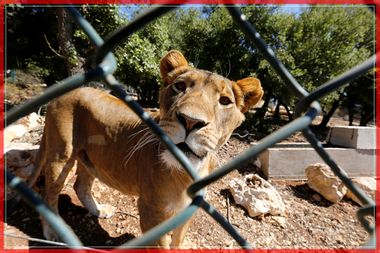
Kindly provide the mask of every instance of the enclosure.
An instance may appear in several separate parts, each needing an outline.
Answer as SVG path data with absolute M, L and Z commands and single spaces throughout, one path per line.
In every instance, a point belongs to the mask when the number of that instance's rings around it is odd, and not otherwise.
M 336 90 L 345 85 L 350 81 L 365 74 L 375 66 L 375 55 L 353 68 L 331 80 L 326 80 L 323 85 L 309 92 L 299 83 L 279 60 L 272 49 L 268 47 L 260 35 L 237 6 L 229 6 L 225 7 L 233 20 L 250 40 L 255 47 L 262 55 L 285 84 L 295 98 L 294 119 L 280 129 L 263 138 L 256 145 L 248 147 L 246 151 L 238 150 L 234 159 L 227 161 L 208 176 L 204 178 L 200 178 L 185 157 L 151 118 L 147 117 L 140 105 L 125 92 L 121 83 L 112 75 L 117 69 L 117 63 L 112 53 L 122 41 L 126 41 L 132 34 L 153 20 L 173 10 L 179 6 L 161 6 L 151 8 L 103 40 L 74 7 L 66 7 L 66 11 L 74 18 L 77 24 L 88 37 L 95 49 L 92 66 L 84 73 L 78 73 L 63 80 L 47 88 L 43 94 L 25 103 L 6 112 L 5 121 L 9 125 L 54 98 L 70 90 L 77 88 L 90 81 L 103 80 L 113 93 L 135 111 L 179 161 L 187 172 L 193 178 L 194 182 L 188 189 L 188 194 L 194 199 L 186 210 L 143 235 L 133 239 L 124 244 L 124 239 L 130 239 L 127 234 L 117 241 L 111 240 L 108 244 L 126 248 L 142 246 L 174 228 L 179 224 L 190 217 L 199 209 L 203 210 L 222 226 L 225 230 L 235 241 L 229 240 L 216 247 L 236 247 L 251 248 L 252 242 L 250 243 L 242 236 L 243 232 L 238 232 L 240 224 L 232 224 L 218 211 L 222 205 L 220 201 L 215 203 L 219 208 L 214 208 L 209 199 L 204 197 L 203 188 L 213 183 L 213 188 L 222 177 L 236 173 L 236 169 L 244 167 L 266 149 L 296 132 L 300 131 L 315 150 L 346 185 L 365 205 L 358 210 L 358 218 L 367 232 L 372 235 L 368 245 L 374 246 L 374 225 L 367 220 L 367 216 L 374 216 L 375 202 L 364 194 L 362 190 L 357 188 L 325 151 L 321 144 L 309 127 L 314 119 L 321 111 L 320 103 L 316 102 L 329 93 Z M 48 220 L 65 243 L 70 247 L 81 247 L 82 243 L 65 223 L 56 215 L 50 212 L 48 208 L 42 203 L 39 197 L 32 193 L 20 179 L 7 171 L 7 185 L 18 192 L 29 204 L 36 208 L 37 212 Z M 133 213 L 120 213 L 123 219 L 130 215 L 128 221 L 137 224 Z M 303 242 L 298 240 L 299 245 L 292 245 L 299 248 L 307 248 L 307 239 Z M 289 247 L 285 239 L 278 239 L 279 246 L 285 248 Z M 302 193 L 304 189 L 294 184 L 293 188 Z M 253 244 L 255 248 L 268 245 Z M 322 215 L 319 211 L 315 211 L 317 216 Z M 97 220 L 89 219 L 95 224 Z M 279 182 L 278 187 L 284 187 Z M 216 192 L 222 190 L 216 187 Z M 374 7 L 369 6 L 373 12 Z M 339 219 L 333 222 L 339 223 Z M 128 200 L 134 202 L 133 198 Z M 233 155 L 229 154 L 228 159 Z M 67 200 L 63 200 L 65 204 Z

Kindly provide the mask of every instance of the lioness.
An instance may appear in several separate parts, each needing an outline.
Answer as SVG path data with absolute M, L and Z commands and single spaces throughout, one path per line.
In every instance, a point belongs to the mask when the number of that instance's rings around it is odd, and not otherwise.
M 73 165 L 77 161 L 77 177 L 74 187 L 80 201 L 92 214 L 105 219 L 113 215 L 114 207 L 105 204 L 101 205 L 92 197 L 91 190 L 95 177 L 123 193 L 137 195 L 141 229 L 144 232 L 173 216 L 191 202 L 185 190 L 191 183 L 191 179 L 178 162 L 145 125 L 122 101 L 105 92 L 90 88 L 80 88 L 64 95 L 50 103 L 47 110 L 45 126 L 38 157 L 38 169 L 30 182 L 35 181 L 41 170 L 45 178 L 44 200 L 58 213 L 58 196 Z M 249 77 L 235 82 L 213 73 L 191 67 L 180 52 L 173 50 L 161 59 L 160 64 L 161 76 L 164 84 L 160 92 L 160 110 L 156 112 L 147 112 L 154 118 L 173 141 L 185 154 L 200 175 L 205 176 L 215 167 L 214 152 L 227 142 L 234 129 L 240 125 L 244 119 L 244 113 L 261 99 L 263 92 L 259 79 Z M 171 238 L 167 235 L 159 238 L 155 245 L 162 247 L 181 247 L 189 222 L 174 230 Z M 43 235 L 50 240 L 57 240 L 56 235 L 47 223 L 43 221 Z

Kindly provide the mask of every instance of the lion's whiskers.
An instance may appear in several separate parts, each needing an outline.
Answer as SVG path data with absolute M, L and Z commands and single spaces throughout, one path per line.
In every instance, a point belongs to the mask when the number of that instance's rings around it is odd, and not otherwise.
M 129 136 L 130 139 L 129 139 L 128 143 L 139 134 L 144 132 L 145 130 L 145 132 L 151 129 L 147 128 L 143 128 L 145 129 L 140 130 Z
M 160 143 L 156 136 L 152 133 L 152 132 L 148 131 L 142 135 L 137 143 L 133 147 L 133 148 L 129 150 L 127 155 L 125 157 L 123 163 L 124 166 L 127 166 L 128 162 L 137 151 L 143 148 L 147 145 L 153 143 Z M 133 138 L 134 136 L 135 138 L 137 133 L 141 133 L 144 131 L 146 131 L 146 129 L 143 129 L 134 134 Z

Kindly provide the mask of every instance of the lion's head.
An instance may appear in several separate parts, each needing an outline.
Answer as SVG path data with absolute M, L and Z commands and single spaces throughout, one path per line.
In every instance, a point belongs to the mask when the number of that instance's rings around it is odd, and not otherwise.
M 245 118 L 243 113 L 247 111 L 252 106 L 259 102 L 263 95 L 263 91 L 259 80 L 253 77 L 249 77 L 235 82 L 219 75 L 211 72 L 194 68 L 190 66 L 185 58 L 180 52 L 173 50 L 161 59 L 160 64 L 160 71 L 164 86 L 161 90 L 160 95 L 160 119 L 159 124 L 162 128 L 179 148 L 185 153 L 196 168 L 200 165 L 202 161 L 208 154 L 213 152 L 226 143 L 235 128 L 239 126 Z M 166 149 L 161 155 L 161 158 L 169 167 L 182 168 L 175 158 Z

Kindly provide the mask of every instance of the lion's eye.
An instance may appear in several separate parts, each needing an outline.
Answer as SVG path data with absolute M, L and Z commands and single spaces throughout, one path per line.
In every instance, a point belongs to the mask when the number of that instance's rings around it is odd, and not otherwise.
M 229 97 L 225 96 L 221 96 L 223 97 L 220 97 L 219 102 L 221 105 L 228 105 L 232 103 L 232 102 Z
M 187 87 L 185 83 L 186 82 L 176 82 L 178 83 L 174 83 L 172 87 L 173 87 L 174 91 L 178 92 L 177 93 L 185 91 Z

